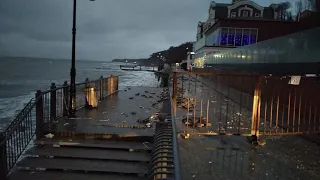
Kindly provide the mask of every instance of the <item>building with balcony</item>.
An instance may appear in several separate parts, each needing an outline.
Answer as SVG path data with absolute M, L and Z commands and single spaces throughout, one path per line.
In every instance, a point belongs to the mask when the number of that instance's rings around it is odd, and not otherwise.
M 272 4 L 268 7 L 264 7 L 250 0 L 234 0 L 230 3 L 217 3 L 213 1 L 210 4 L 208 10 L 208 19 L 204 22 L 199 22 L 197 26 L 197 33 L 196 37 L 197 41 L 193 44 L 195 54 L 193 60 L 195 67 L 199 68 L 210 65 L 205 62 L 205 57 L 210 54 L 216 54 L 235 48 L 247 45 L 277 37 L 296 32 L 297 22 L 280 20 L 279 10 L 277 4 Z

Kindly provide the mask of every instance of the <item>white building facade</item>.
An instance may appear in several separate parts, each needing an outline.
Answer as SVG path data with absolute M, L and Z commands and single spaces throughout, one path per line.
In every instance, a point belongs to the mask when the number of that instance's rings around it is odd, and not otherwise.
M 258 42 L 258 29 L 253 27 L 241 27 L 241 25 L 235 21 L 225 23 L 222 23 L 222 21 L 228 21 L 228 19 L 239 20 L 247 19 L 262 20 L 277 20 L 277 5 L 273 4 L 268 7 L 263 7 L 250 0 L 234 0 L 230 3 L 217 3 L 213 1 L 210 4 L 208 11 L 208 19 L 204 22 L 199 22 L 197 28 L 197 40 L 194 44 L 193 52 L 195 52 L 193 59 L 194 67 L 198 68 L 202 68 L 211 63 L 206 61 L 206 56 L 210 54 L 218 54 L 225 51 L 241 46 L 252 44 Z

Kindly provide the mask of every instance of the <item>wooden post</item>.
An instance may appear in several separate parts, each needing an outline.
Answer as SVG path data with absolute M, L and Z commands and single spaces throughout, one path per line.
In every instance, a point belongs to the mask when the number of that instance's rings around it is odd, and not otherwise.
M 6 139 L 5 133 L 3 132 L 1 133 L 0 134 L 0 179 L 2 180 L 6 180 L 7 178 L 8 169 L 7 162 L 8 164 L 7 157 L 7 153 L 6 148 L 7 148 L 5 139 Z
M 56 87 L 55 83 L 52 83 L 50 89 L 51 89 L 50 94 L 50 123 L 56 119 Z
M 102 100 L 104 96 L 104 80 L 102 75 L 100 78 L 100 100 Z
M 41 90 L 38 90 L 36 93 L 36 111 L 36 139 L 39 140 L 43 138 L 44 132 L 43 126 L 44 122 L 43 111 L 43 98 Z
M 66 80 L 63 85 L 63 116 L 67 116 L 68 114 L 68 108 L 69 100 L 68 102 L 69 94 L 69 86 Z
M 261 98 L 261 79 L 260 76 L 256 83 L 256 86 L 254 92 L 253 104 L 252 117 L 252 125 L 251 130 L 252 142 L 254 142 L 258 140 L 259 136 L 260 118 L 260 114 Z

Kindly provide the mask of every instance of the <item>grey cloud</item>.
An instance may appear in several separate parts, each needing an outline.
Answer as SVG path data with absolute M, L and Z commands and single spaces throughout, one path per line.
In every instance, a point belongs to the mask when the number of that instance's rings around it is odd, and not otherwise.
M 96 0 L 94 3 L 87 0 L 78 0 L 77 17 L 77 58 L 82 59 L 90 59 L 110 60 L 114 58 L 131 58 L 148 57 L 151 53 L 188 41 L 195 40 L 196 28 L 197 22 L 206 18 L 209 0 L 186 0 L 182 1 L 178 0 L 137 0 L 133 1 L 125 0 Z M 2 0 L 0 6 L 0 47 L 0 54 L 7 55 L 64 58 L 70 58 L 71 54 L 72 0 Z

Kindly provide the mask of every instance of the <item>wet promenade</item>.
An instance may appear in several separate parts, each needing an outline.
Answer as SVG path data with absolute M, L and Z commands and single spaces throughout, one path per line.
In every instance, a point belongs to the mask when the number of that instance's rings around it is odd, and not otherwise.
M 76 112 L 77 118 L 60 117 L 47 127 L 45 137 L 34 141 L 34 146 L 27 150 L 8 177 L 9 180 L 19 180 L 23 179 L 42 180 L 46 179 L 59 180 L 87 179 L 100 180 L 104 179 L 123 180 L 138 180 L 150 179 L 150 169 L 156 164 L 169 174 L 164 176 L 155 176 L 159 179 L 164 178 L 173 178 L 174 159 L 176 157 L 172 149 L 171 112 L 170 101 L 167 88 L 141 87 L 127 87 L 107 96 L 99 102 L 98 107 L 94 109 L 81 108 Z M 272 180 L 320 179 L 320 147 L 311 141 L 296 135 L 276 136 L 264 136 L 264 144 L 252 145 L 245 136 L 230 135 L 234 133 L 245 135 L 250 133 L 252 112 L 249 110 L 252 105 L 252 98 L 248 95 L 243 94 L 240 99 L 250 108 L 243 108 L 229 99 L 240 93 L 235 90 L 228 91 L 224 86 L 214 90 L 205 84 L 215 85 L 210 81 L 201 77 L 186 76 L 178 79 L 178 97 L 177 114 L 175 122 L 178 133 L 179 160 L 181 169 L 180 174 L 182 180 L 231 180 L 235 179 Z M 194 117 L 203 117 L 202 123 L 208 123 L 208 127 L 201 127 L 193 124 L 185 125 L 185 119 L 198 122 Z M 195 98 L 194 110 L 182 107 L 183 98 Z M 163 120 L 168 120 L 163 130 L 156 125 L 160 118 L 154 118 L 158 111 Z M 184 139 L 183 133 L 187 131 L 190 135 L 189 139 Z M 216 132 L 209 135 L 200 135 L 208 132 Z M 217 137 L 217 133 L 225 134 Z M 221 94 L 229 95 L 229 98 Z
M 110 179 L 114 180 L 141 179 L 146 179 L 150 168 L 149 162 L 151 158 L 151 154 L 155 129 L 154 123 L 151 120 L 151 126 L 147 126 L 147 122 L 157 112 L 162 108 L 162 88 L 138 87 L 127 87 L 107 97 L 99 103 L 98 108 L 94 109 L 88 109 L 82 108 L 76 112 L 77 118 L 62 118 L 58 119 L 52 131 L 52 135 L 45 135 L 45 138 L 35 141 L 35 146 L 27 150 L 21 161 L 18 162 L 13 172 L 9 175 L 8 179 L 13 180 L 30 179 L 35 180 L 54 179 L 73 180 L 90 179 L 95 180 Z

